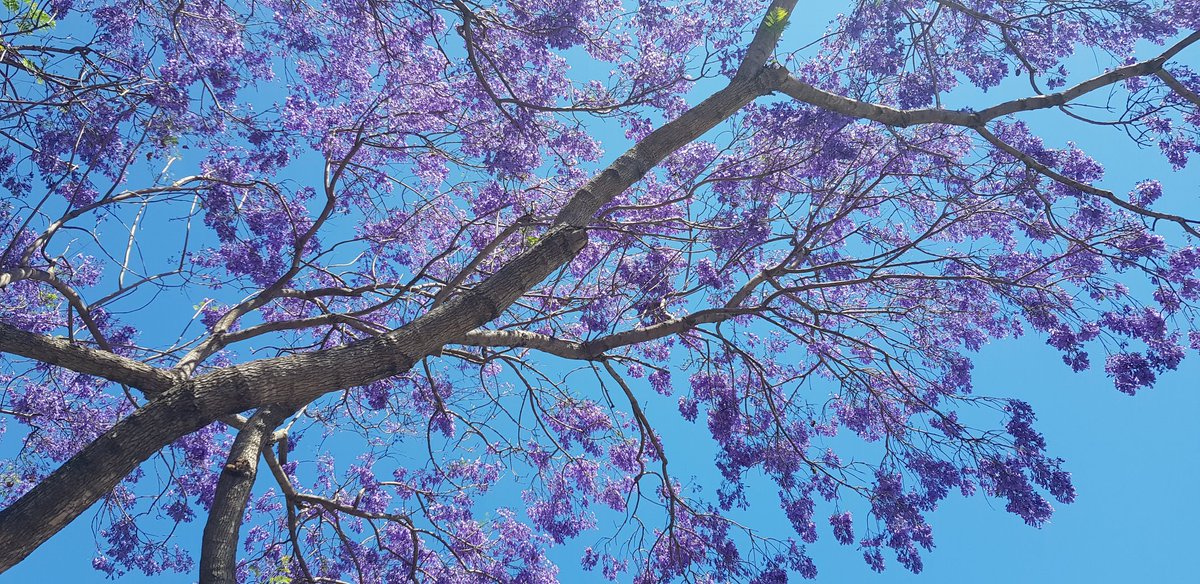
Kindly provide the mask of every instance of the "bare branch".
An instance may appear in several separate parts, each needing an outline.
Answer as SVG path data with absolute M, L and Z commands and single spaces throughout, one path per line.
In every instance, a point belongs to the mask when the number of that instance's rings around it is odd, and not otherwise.
M 1200 94 L 1193 91 L 1181 83 L 1174 76 L 1164 69 L 1161 69 L 1155 73 L 1165 84 L 1182 97 L 1198 107 L 1200 107 Z
M 952 110 L 934 108 L 903 110 L 844 97 L 815 87 L 789 74 L 775 89 L 799 101 L 851 117 L 866 119 L 891 126 L 906 127 L 925 124 L 941 124 L 977 128 L 996 118 L 1016 113 L 1063 106 L 1085 95 L 1123 80 L 1157 73 L 1162 70 L 1164 63 L 1185 48 L 1200 40 L 1200 30 L 1180 41 L 1154 59 L 1117 68 L 1060 92 L 1007 101 L 978 111 Z
M 1008 144 L 983 127 L 975 129 L 983 138 L 1001 150 L 1019 160 L 1031 169 L 1055 181 L 1076 189 L 1102 198 L 1121 208 L 1143 216 L 1173 222 L 1192 235 L 1200 237 L 1200 232 L 1192 225 L 1200 225 L 1200 220 L 1192 220 L 1179 216 L 1154 211 L 1128 202 L 1118 197 L 1113 193 L 1073 179 L 1064 175 L 1041 163 L 1031 156 Z
M 151 394 L 163 392 L 180 381 L 180 377 L 170 372 L 111 352 L 89 348 L 58 338 L 49 337 L 25 331 L 4 323 L 0 323 L 0 351 L 40 361 L 81 373 L 96 376 L 133 387 Z
M 645 327 L 628 330 L 584 342 L 559 339 L 547 335 L 521 330 L 490 330 L 478 329 L 467 333 L 454 342 L 460 345 L 486 347 L 522 347 L 535 349 L 568 359 L 583 360 L 600 360 L 608 350 L 638 344 L 684 332 L 702 324 L 722 322 L 736 316 L 753 312 L 755 308 L 721 308 L 705 310 Z

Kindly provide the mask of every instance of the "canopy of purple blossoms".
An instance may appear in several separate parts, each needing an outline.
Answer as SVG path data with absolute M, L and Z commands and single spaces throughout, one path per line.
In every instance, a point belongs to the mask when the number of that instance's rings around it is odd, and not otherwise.
M 991 340 L 1034 335 L 1075 371 L 1101 367 L 1124 394 L 1142 392 L 1200 347 L 1200 223 L 1174 214 L 1157 179 L 1114 185 L 1083 143 L 1049 144 L 1032 112 L 1104 123 L 1135 152 L 1183 170 L 1200 149 L 1200 74 L 1184 64 L 1200 52 L 1196 1 L 872 0 L 849 2 L 831 22 L 808 22 L 793 1 L 435 0 L 53 0 L 4 3 L 0 28 L 0 506 L 11 506 L 72 457 L 173 385 L 254 362 L 354 345 L 460 307 L 521 258 L 540 258 L 564 224 L 586 230 L 586 242 L 505 304 L 487 304 L 485 325 L 452 337 L 399 373 L 364 383 L 334 365 L 319 373 L 320 397 L 296 402 L 261 450 L 264 468 L 239 534 L 237 578 L 251 582 L 318 581 L 555 582 L 564 561 L 617 581 L 780 582 L 819 573 L 805 546 L 824 537 L 855 548 L 875 571 L 892 562 L 919 573 L 936 538 L 927 517 L 948 496 L 987 496 L 1034 527 L 1076 496 L 1067 465 L 1048 451 L 1028 403 L 972 393 L 972 359 Z M 174 440 L 103 495 L 94 568 L 108 575 L 196 571 L 197 547 L 185 525 L 204 524 L 242 416 L 272 401 L 248 401 Z M 176 380 L 161 386 L 105 376 L 12 340 L 19 332 L 66 339 L 134 372 L 133 361 Z M 708 437 L 714 471 L 687 468 L 674 455 Z M 792 532 L 762 531 L 747 517 L 782 510 Z M 602 197 L 604 180 L 631 184 Z

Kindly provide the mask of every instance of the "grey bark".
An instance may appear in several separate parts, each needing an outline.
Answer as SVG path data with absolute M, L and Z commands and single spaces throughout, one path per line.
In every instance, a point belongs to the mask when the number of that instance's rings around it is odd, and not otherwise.
M 25 331 L 4 323 L 0 323 L 0 351 L 64 367 L 80 373 L 97 376 L 141 390 L 149 394 L 165 391 L 180 381 L 179 377 L 170 372 L 110 352 L 83 347 L 63 339 L 48 337 Z
M 217 484 L 213 503 L 203 533 L 199 570 L 201 584 L 236 584 L 236 557 L 242 520 L 257 474 L 258 464 L 262 450 L 269 447 L 273 430 L 293 412 L 295 408 L 273 405 L 258 410 L 240 430 L 231 447 Z

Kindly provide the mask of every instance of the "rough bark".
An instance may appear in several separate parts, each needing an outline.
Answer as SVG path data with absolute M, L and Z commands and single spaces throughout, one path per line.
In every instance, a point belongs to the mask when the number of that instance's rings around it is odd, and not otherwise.
M 234 441 L 217 483 L 213 503 L 203 533 L 199 571 L 201 584 L 236 584 L 236 558 L 240 529 L 248 501 L 257 475 L 258 463 L 262 450 L 270 446 L 273 430 L 293 412 L 294 408 L 279 406 L 268 406 L 257 411 L 241 429 Z
M 86 447 L 0 514 L 0 566 L 5 570 L 17 563 L 100 498 L 110 492 L 118 481 L 176 437 L 197 430 L 212 420 L 203 418 L 190 391 L 192 384 L 188 383 L 168 392 L 164 396 L 132 414 Z
M 81 373 L 100 377 L 150 393 L 163 392 L 181 380 L 169 371 L 161 369 L 106 351 L 91 349 L 63 339 L 48 337 L 25 331 L 0 322 L 0 352 L 12 354 L 60 366 Z

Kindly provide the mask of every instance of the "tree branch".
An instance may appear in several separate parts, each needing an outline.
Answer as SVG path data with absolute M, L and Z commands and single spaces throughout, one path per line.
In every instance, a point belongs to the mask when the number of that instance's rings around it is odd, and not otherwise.
M 567 359 L 582 360 L 597 360 L 602 358 L 606 352 L 616 348 L 642 343 L 684 332 L 702 324 L 721 322 L 735 316 L 752 312 L 752 308 L 719 308 L 699 311 L 693 314 L 648 326 L 620 332 L 584 342 L 556 338 L 551 336 L 524 330 L 491 330 L 479 329 L 468 332 L 454 342 L 466 346 L 489 347 L 521 347 L 535 349 Z
M 242 428 L 235 439 L 219 478 L 214 495 L 214 502 L 203 532 L 199 571 L 201 584 L 236 584 L 236 554 L 238 549 L 240 528 L 252 488 L 256 478 L 260 453 L 270 445 L 273 430 L 296 409 L 283 406 L 268 406 L 257 411 Z
M 771 55 L 778 43 L 780 36 L 785 28 L 797 2 L 796 0 L 773 0 L 756 31 L 755 35 L 748 47 L 736 73 L 735 79 L 753 77 L 757 71 L 766 66 Z
M 1190 89 L 1177 80 L 1178 79 L 1164 69 L 1161 69 L 1155 73 L 1165 84 L 1182 97 L 1198 107 L 1200 107 L 1200 94 Z
M 1143 216 L 1173 222 L 1192 235 L 1200 237 L 1200 232 L 1192 225 L 1200 225 L 1200 221 L 1192 220 L 1179 216 L 1158 212 L 1127 202 L 1109 191 L 1070 178 L 1041 163 L 1031 156 L 1008 144 L 983 127 L 975 128 L 983 138 L 996 147 L 1017 159 L 1031 169 L 1055 181 L 1076 189 L 1102 198 L 1121 208 Z
M 19 268 L 14 270 L 0 273 L 0 288 L 12 282 L 23 280 L 33 280 L 42 282 L 51 286 L 63 296 L 79 316 L 97 344 L 101 349 L 111 352 L 111 347 L 90 314 L 91 310 L 76 291 L 56 276 L 52 270 L 46 270 L 31 268 Z
M 851 117 L 866 119 L 891 126 L 906 127 L 925 124 L 941 124 L 977 128 L 996 118 L 1016 113 L 1062 106 L 1091 92 L 1126 79 L 1159 73 L 1166 62 L 1180 51 L 1200 40 L 1200 31 L 1196 31 L 1153 59 L 1117 68 L 1060 92 L 1011 100 L 977 111 L 931 108 L 904 110 L 849 98 L 817 88 L 791 75 L 784 78 L 776 89 L 799 101 Z
M 88 348 L 65 340 L 31 333 L 4 323 L 0 323 L 0 351 L 36 360 L 87 375 L 92 375 L 130 386 L 150 394 L 163 392 L 180 381 L 179 377 L 166 370 L 156 368 L 141 362 L 106 351 Z
M 430 306 L 434 309 L 453 293 L 475 270 L 485 260 L 506 240 L 515 232 L 522 227 L 528 226 L 530 216 L 520 218 L 507 227 L 496 236 L 465 266 L 437 292 Z

